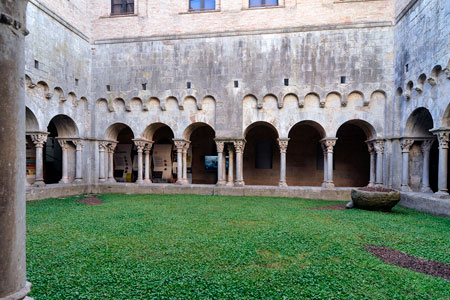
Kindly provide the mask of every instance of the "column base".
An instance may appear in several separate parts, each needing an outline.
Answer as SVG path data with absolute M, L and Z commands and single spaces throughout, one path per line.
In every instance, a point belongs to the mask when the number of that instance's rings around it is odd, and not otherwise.
M 377 183 L 373 186 L 376 187 L 384 187 L 384 184 L 382 183 Z
M 108 178 L 110 179 L 106 180 L 106 182 L 111 183 L 116 183 L 117 181 L 113 178 Z
M 236 181 L 235 184 L 235 186 L 245 186 L 245 182 L 242 180 L 238 181 Z
M 433 193 L 433 192 L 429 186 L 422 186 L 420 190 L 422 193 Z
M 144 179 L 143 182 L 143 184 L 152 184 L 152 181 L 149 179 Z
M 136 184 L 142 185 L 144 182 L 142 179 L 140 180 L 136 180 Z
M 187 185 L 190 184 L 188 180 L 187 179 L 183 179 L 182 183 L 183 185 Z
M 179 185 L 183 185 L 183 183 L 182 179 L 177 179 L 177 180 L 175 184 Z
M 278 186 L 282 188 L 284 188 L 288 187 L 287 183 L 284 181 L 280 181 Z
M 375 187 L 376 186 L 374 182 L 368 182 L 370 183 L 366 186 L 369 187 Z
M 228 182 L 224 185 L 228 187 L 233 187 L 234 185 L 234 183 L 232 182 Z
M 33 298 L 27 297 L 27 296 L 30 291 L 31 287 L 31 283 L 27 281 L 25 287 L 15 293 L 5 297 L 6 298 L 0 298 L 0 300 L 28 300 Z
M 330 189 L 331 188 L 335 188 L 335 184 L 332 182 L 328 182 L 322 187 Z
M 69 183 L 68 179 L 61 179 L 59 182 L 59 184 L 68 184 Z
M 79 184 L 83 183 L 83 180 L 81 179 L 75 179 L 74 182 L 75 184 Z
M 216 185 L 218 186 L 222 186 L 226 185 L 226 182 L 221 180 L 217 182 Z
M 100 180 L 99 178 L 99 182 L 104 183 L 106 182 L 106 179 L 105 178 L 101 178 Z
M 441 198 L 445 198 L 449 196 L 449 194 L 445 189 L 445 191 L 443 190 L 441 191 L 437 191 L 439 192 L 434 193 L 435 196 Z
M 402 190 L 400 191 L 407 192 L 412 192 L 411 188 L 407 185 L 402 185 L 400 189 Z
M 31 186 L 38 187 L 44 187 L 46 185 L 44 181 L 37 181 Z

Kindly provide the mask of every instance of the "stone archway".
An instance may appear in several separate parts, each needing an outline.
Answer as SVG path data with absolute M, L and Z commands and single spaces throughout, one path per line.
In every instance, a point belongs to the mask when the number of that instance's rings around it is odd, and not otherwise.
M 370 173 L 370 167 L 371 165 L 367 142 L 375 137 L 375 131 L 372 125 L 362 120 L 352 120 L 346 122 L 339 127 L 336 135 L 337 139 L 334 151 L 334 182 L 337 187 L 360 187 L 369 185 Z M 382 160 L 382 154 L 378 157 Z M 382 162 L 378 165 L 382 167 Z
M 69 183 L 73 182 L 75 178 L 76 146 L 74 141 L 79 139 L 79 134 L 77 125 L 68 115 L 57 115 L 51 119 L 47 127 L 48 134 L 44 149 L 44 181 L 46 184 L 63 183 Z
M 277 130 L 272 124 L 265 122 L 257 122 L 250 125 L 245 131 L 245 135 L 246 143 L 243 158 L 243 173 L 246 184 L 251 185 L 270 185 L 275 186 L 279 184 L 280 176 L 280 158 L 278 142 L 277 140 L 279 136 Z
M 322 147 L 320 141 L 326 136 L 325 131 L 321 125 L 313 121 L 302 121 L 293 126 L 289 132 L 289 145 L 287 149 L 287 184 L 290 186 L 322 186 L 324 175 L 324 157 Z
M 214 140 L 215 132 L 211 126 L 205 123 L 198 122 L 190 125 L 185 129 L 184 136 L 185 140 L 190 142 L 186 160 L 187 176 L 188 181 L 193 184 L 215 184 L 217 181 L 217 169 L 207 164 L 210 161 L 214 160 L 217 155 L 216 144 Z

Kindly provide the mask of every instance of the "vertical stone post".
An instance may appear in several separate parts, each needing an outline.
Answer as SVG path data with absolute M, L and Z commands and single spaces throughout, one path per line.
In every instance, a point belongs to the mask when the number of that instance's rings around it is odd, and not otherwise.
M 58 182 L 61 184 L 65 184 L 69 183 L 68 172 L 68 151 L 69 147 L 68 140 L 66 139 L 62 139 L 58 138 L 57 140 L 61 147 L 62 151 L 62 177 L 60 181 Z
M 225 143 L 222 141 L 216 141 L 216 147 L 218 155 L 218 162 L 217 160 L 218 167 L 218 171 L 217 169 L 218 175 L 217 173 L 218 177 L 217 185 L 224 185 L 225 183 L 225 179 L 223 176 L 223 168 L 225 168 L 224 161 L 223 163 L 224 149 Z
M 114 153 L 118 143 L 116 142 L 110 142 L 107 147 L 108 159 L 108 168 L 107 166 L 108 171 L 107 178 L 107 182 L 113 183 L 117 182 L 116 181 L 114 177 Z
M 74 183 L 82 183 L 83 180 L 82 175 L 82 157 L 83 141 L 79 139 L 74 139 L 76 140 L 72 140 L 72 141 L 76 147 L 76 160 L 75 179 Z
M 99 144 L 99 180 L 100 182 L 104 182 L 106 181 L 105 172 L 105 152 L 107 149 L 108 142 L 104 141 L 100 141 Z
M 328 177 L 328 170 L 327 153 L 327 149 L 326 144 L 322 142 L 321 145 L 323 152 L 324 159 L 323 160 L 323 170 L 324 180 L 322 184 L 322 187 L 326 188 L 327 187 Z
M 246 141 L 244 139 L 240 140 L 234 141 L 234 146 L 236 153 L 236 182 L 235 182 L 237 186 L 244 186 L 245 184 L 243 176 L 243 157 L 245 145 Z M 229 168 L 231 167 L 231 163 L 229 163 Z
M 136 181 L 137 184 L 142 184 L 143 182 L 143 151 L 147 143 L 147 142 L 141 139 L 135 139 L 133 140 L 137 148 L 138 160 L 138 164 L 137 162 L 138 168 L 138 177 Z
M 376 155 L 373 143 L 372 141 L 367 141 L 366 143 L 368 147 L 368 149 L 370 156 L 370 176 L 369 180 L 368 187 L 374 187 L 375 185 L 376 177 L 375 171 Z
M 183 162 L 182 164 L 183 156 L 183 152 L 185 141 L 183 140 L 175 140 L 174 138 L 174 143 L 177 150 L 177 179 L 176 183 L 179 184 L 183 184 L 183 180 L 182 176 L 183 172 Z
M 327 165 L 326 172 L 327 170 L 327 177 L 326 188 L 334 188 L 335 186 L 333 180 L 333 149 L 336 144 L 337 138 L 325 138 L 321 140 L 323 144 L 326 149 L 327 157 L 326 161 Z
M 438 182 L 438 191 L 435 195 L 442 196 L 447 196 L 448 194 L 447 180 L 448 172 L 448 155 L 449 141 L 450 131 L 445 131 L 438 130 L 432 132 L 437 135 L 439 144 L 439 159 Z
M 379 187 L 384 185 L 383 184 L 383 165 L 384 145 L 384 140 L 376 140 L 373 145 L 376 153 L 376 183 L 375 185 Z
M 289 140 L 291 140 L 288 138 L 279 138 L 278 140 L 280 151 L 280 176 L 279 187 L 287 187 L 286 174 L 286 154 Z
M 234 184 L 234 148 L 232 144 L 228 144 L 227 146 L 229 158 L 228 178 L 227 181 L 226 186 L 233 186 Z
M 185 144 L 183 148 L 183 184 L 189 184 L 189 182 L 187 178 L 187 155 L 190 145 L 190 141 L 185 141 Z
M 428 140 L 424 140 L 421 146 L 421 148 L 423 155 L 423 166 L 421 192 L 426 193 L 432 193 L 432 191 L 430 187 L 429 175 L 430 157 L 430 153 L 433 142 L 433 138 Z
M 29 293 L 30 285 L 26 281 L 26 253 L 25 237 L 26 233 L 25 220 L 25 175 L 25 106 L 24 81 L 24 34 L 26 34 L 25 21 L 26 0 L 17 0 L 13 1 L 0 1 L 0 71 L 0 93 L 1 97 L 0 106 L 0 144 L 2 148 L 0 163 L 0 210 L 0 299 L 8 299 L 17 300 L 22 299 Z
M 36 153 L 36 176 L 34 186 L 39 186 L 37 187 L 43 186 L 45 185 L 43 175 L 43 151 L 44 143 L 45 143 L 47 139 L 48 133 L 34 133 L 30 135 L 30 136 L 32 140 L 35 145 Z
M 401 141 L 402 157 L 402 177 L 401 190 L 405 192 L 409 192 L 412 190 L 409 186 L 409 154 L 410 148 L 414 142 L 414 140 L 412 139 L 402 139 Z
M 145 157 L 145 164 L 144 179 L 144 183 L 148 184 L 152 183 L 151 179 L 150 178 L 150 153 L 153 143 L 153 141 L 147 143 L 144 149 Z

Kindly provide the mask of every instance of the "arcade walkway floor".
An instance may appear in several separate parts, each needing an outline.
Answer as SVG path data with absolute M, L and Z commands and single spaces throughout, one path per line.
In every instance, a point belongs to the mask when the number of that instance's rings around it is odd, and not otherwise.
M 27 251 L 28 280 L 33 283 L 32 294 L 35 300 L 104 299 L 112 300 L 141 299 L 369 299 L 450 299 L 450 281 L 384 263 L 369 252 L 367 245 L 389 247 L 422 259 L 450 264 L 450 219 L 433 216 L 401 208 L 395 208 L 392 214 L 350 210 L 310 209 L 343 203 L 294 199 L 181 195 L 104 195 L 89 205 L 79 202 L 82 198 L 52 199 L 27 203 Z

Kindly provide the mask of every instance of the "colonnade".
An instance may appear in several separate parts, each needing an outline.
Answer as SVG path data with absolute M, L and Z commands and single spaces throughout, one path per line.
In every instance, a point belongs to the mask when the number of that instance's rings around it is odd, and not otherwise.
M 69 148 L 69 143 L 73 144 L 76 150 L 75 163 L 75 176 L 74 183 L 83 183 L 82 166 L 82 152 L 84 143 L 82 139 L 76 138 L 56 138 L 61 147 L 62 153 L 62 177 L 59 183 L 64 184 L 70 183 L 69 172 L 69 167 L 70 163 L 68 154 Z M 47 140 L 48 132 L 27 132 L 26 135 L 29 135 L 34 144 L 36 153 L 35 174 L 35 181 L 33 185 L 39 187 L 44 186 L 44 153 L 43 149 Z
M 422 183 L 420 189 L 421 192 L 428 193 L 432 193 L 429 176 L 430 170 L 430 151 L 435 138 L 431 137 L 406 137 L 401 139 L 400 143 L 402 151 L 402 167 L 401 190 L 405 192 L 410 192 L 412 191 L 409 185 L 409 157 L 411 146 L 416 142 L 421 142 L 421 149 L 423 156 Z M 435 193 L 440 196 L 448 196 L 448 190 L 447 182 L 448 172 L 448 154 L 450 130 L 437 129 L 431 131 L 436 137 L 438 142 L 439 152 L 438 175 L 438 191 Z

